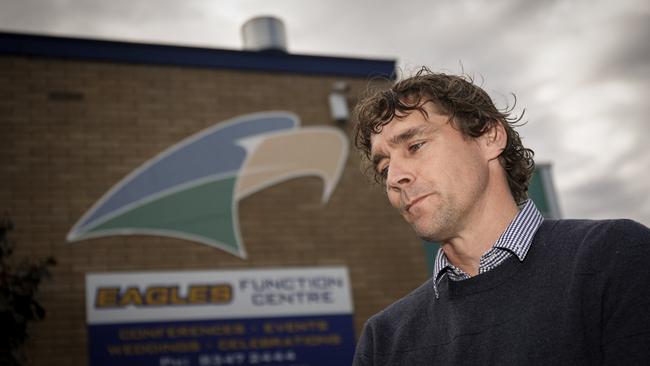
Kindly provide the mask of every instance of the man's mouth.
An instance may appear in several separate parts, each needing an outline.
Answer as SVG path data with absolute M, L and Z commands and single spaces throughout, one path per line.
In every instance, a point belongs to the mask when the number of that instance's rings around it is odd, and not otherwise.
M 418 204 L 424 200 L 425 198 L 429 196 L 429 194 L 425 194 L 425 195 L 420 196 L 408 202 L 404 205 L 404 211 L 410 213 L 410 209 L 414 206 Z

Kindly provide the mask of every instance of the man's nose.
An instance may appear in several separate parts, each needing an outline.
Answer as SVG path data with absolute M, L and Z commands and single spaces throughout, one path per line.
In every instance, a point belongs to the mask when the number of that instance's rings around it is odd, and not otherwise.
M 387 182 L 388 188 L 395 191 L 400 191 L 414 181 L 415 177 L 410 166 L 406 163 L 391 161 L 388 171 Z

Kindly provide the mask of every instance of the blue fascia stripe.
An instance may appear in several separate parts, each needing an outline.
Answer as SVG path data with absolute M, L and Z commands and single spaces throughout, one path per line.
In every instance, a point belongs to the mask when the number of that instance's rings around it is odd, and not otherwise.
M 359 77 L 378 77 L 395 78 L 395 60 L 385 60 L 289 54 L 275 51 L 266 52 L 244 51 L 148 44 L 50 36 L 34 35 L 0 32 L 0 55 L 11 55 L 104 61 L 130 63 L 169 65 L 195 67 L 232 69 L 307 74 L 314 74 Z

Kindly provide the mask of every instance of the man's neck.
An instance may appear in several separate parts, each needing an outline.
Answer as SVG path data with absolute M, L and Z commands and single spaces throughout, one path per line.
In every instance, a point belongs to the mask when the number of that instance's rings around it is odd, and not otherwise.
M 471 276 L 476 276 L 479 272 L 480 259 L 494 244 L 516 216 L 519 210 L 513 198 L 508 194 L 506 198 L 499 195 L 487 196 L 492 197 L 491 202 L 484 202 L 478 205 L 472 214 L 474 216 L 467 219 L 468 224 L 455 236 L 442 242 L 442 248 L 449 261 L 464 272 Z

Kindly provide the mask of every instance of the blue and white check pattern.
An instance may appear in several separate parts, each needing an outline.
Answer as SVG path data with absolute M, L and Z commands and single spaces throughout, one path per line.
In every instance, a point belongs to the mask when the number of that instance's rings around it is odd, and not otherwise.
M 479 270 L 479 275 L 495 268 L 511 256 L 515 255 L 520 261 L 524 260 L 529 250 L 535 233 L 543 221 L 543 217 L 535 205 L 532 200 L 528 199 L 521 207 L 520 211 L 495 243 L 490 250 L 485 253 L 480 259 Z M 460 269 L 451 264 L 441 248 L 440 247 L 437 254 L 433 272 L 434 278 L 434 288 L 437 299 L 439 297 L 438 290 L 438 285 L 446 273 L 451 281 L 460 281 L 471 277 Z

